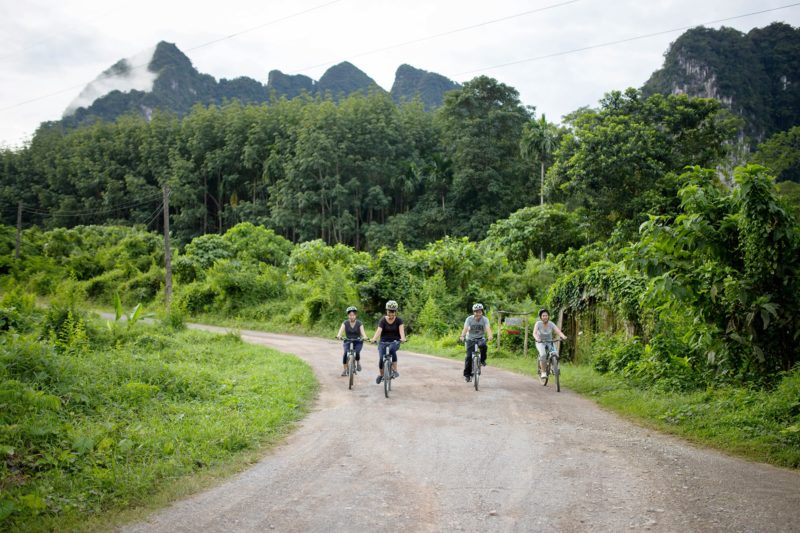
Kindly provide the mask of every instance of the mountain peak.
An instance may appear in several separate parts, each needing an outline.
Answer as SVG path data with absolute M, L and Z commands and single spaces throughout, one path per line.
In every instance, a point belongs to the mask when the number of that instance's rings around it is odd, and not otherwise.
M 336 97 L 342 94 L 347 95 L 357 92 L 367 93 L 370 89 L 375 88 L 382 90 L 375 81 L 362 71 L 349 62 L 345 61 L 328 68 L 317 83 L 317 92 L 323 94 L 329 92 L 332 96 Z
M 398 103 L 411 100 L 418 97 L 428 110 L 441 106 L 446 92 L 460 88 L 459 84 L 439 74 L 429 72 L 403 63 L 397 69 L 394 83 L 391 90 L 392 98 Z
M 114 91 L 127 92 L 135 90 L 147 92 L 152 90 L 155 81 L 158 76 L 157 72 L 150 69 L 151 63 L 156 53 L 158 46 L 147 49 L 129 58 L 120 60 L 103 72 L 82 90 L 80 94 L 69 104 L 64 112 L 65 117 L 73 114 L 78 108 L 90 106 L 96 100 Z

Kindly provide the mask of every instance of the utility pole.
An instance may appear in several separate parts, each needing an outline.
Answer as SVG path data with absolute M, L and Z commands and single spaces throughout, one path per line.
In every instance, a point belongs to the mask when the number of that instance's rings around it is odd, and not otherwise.
M 21 200 L 18 203 L 17 217 L 16 234 L 15 255 L 15 259 L 19 260 L 20 256 L 21 238 L 22 216 L 22 211 L 23 205 Z
M 169 188 L 165 185 L 163 188 L 163 205 L 164 227 L 164 242 L 165 264 L 165 303 L 168 311 L 170 306 L 172 295 L 172 273 L 171 256 L 169 220 Z

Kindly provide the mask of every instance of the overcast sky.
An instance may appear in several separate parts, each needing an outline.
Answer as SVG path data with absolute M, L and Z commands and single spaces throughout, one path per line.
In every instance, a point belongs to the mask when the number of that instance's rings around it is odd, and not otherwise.
M 483 73 L 517 89 L 524 104 L 534 106 L 552 122 L 582 105 L 595 106 L 606 91 L 641 86 L 663 62 L 663 53 L 683 30 L 582 51 L 574 50 L 794 4 L 791 0 L 503 0 L 486 1 L 460 0 L 291 0 L 227 0 L 223 2 L 146 0 L 131 2 L 87 0 L 0 0 L 0 146 L 18 146 L 31 136 L 41 121 L 58 119 L 82 88 L 119 59 L 138 55 L 162 40 L 175 43 L 200 71 L 220 79 L 246 75 L 265 83 L 270 69 L 318 78 L 331 65 L 348 59 L 389 91 L 398 65 L 405 63 L 463 82 Z M 729 26 L 745 32 L 778 20 L 800 27 L 800 4 L 784 9 L 707 25 L 712 27 Z

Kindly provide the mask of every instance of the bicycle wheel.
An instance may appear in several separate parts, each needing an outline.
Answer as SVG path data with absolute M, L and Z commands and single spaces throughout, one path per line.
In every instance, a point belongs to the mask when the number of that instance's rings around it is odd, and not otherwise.
M 384 376 L 383 380 L 384 386 L 385 397 L 389 399 L 389 392 L 391 389 L 391 358 L 384 358 Z
M 560 370 L 558 361 L 558 357 L 552 357 L 551 367 L 555 380 L 557 391 L 560 392 Z
M 349 389 L 353 388 L 355 369 L 355 358 L 354 353 L 350 352 L 348 354 L 348 363 L 349 385 Z
M 472 367 L 474 387 L 477 392 L 479 389 L 480 365 L 480 358 L 478 354 L 474 354 L 472 359 L 472 363 L 473 369 Z

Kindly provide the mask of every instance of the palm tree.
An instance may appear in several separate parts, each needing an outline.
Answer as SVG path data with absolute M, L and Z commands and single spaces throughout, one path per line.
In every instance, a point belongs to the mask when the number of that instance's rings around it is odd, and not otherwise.
M 555 148 L 556 141 L 556 137 L 553 126 L 547 122 L 544 113 L 539 120 L 532 120 L 525 125 L 520 143 L 520 151 L 523 158 L 532 162 L 538 162 L 540 165 L 540 205 L 544 205 L 544 186 L 545 164 L 550 158 Z

